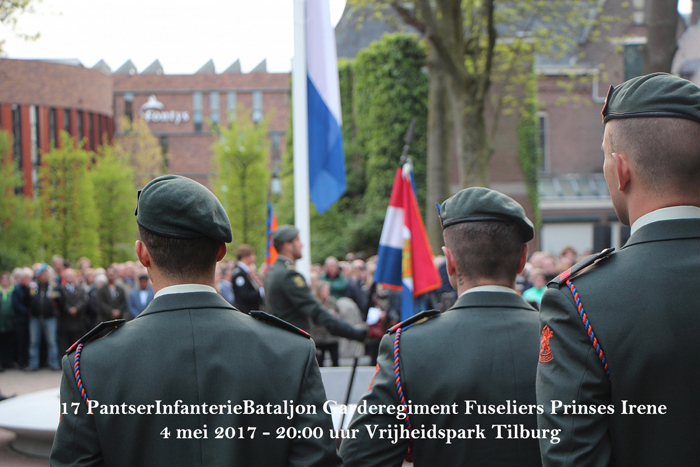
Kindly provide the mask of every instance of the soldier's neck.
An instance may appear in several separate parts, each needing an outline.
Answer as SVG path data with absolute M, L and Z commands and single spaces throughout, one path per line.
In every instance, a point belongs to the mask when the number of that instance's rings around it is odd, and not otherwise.
M 458 297 L 468 290 L 476 287 L 493 285 L 506 287 L 514 289 L 515 285 L 515 281 L 501 280 L 484 278 L 480 278 L 475 280 L 470 280 L 464 275 L 457 273 L 455 279 L 457 287 Z
M 212 269 L 211 274 L 202 277 L 181 279 L 162 274 L 156 267 L 148 267 L 147 269 L 153 285 L 154 294 L 166 287 L 185 284 L 197 284 L 210 286 L 215 288 L 215 282 L 214 269 Z

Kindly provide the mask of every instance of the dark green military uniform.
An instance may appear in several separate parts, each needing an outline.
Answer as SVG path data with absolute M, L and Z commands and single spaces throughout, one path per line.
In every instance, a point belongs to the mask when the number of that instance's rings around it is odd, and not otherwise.
M 538 418 L 539 427 L 563 430 L 560 444 L 541 443 L 543 463 L 548 466 L 630 466 L 697 465 L 700 461 L 700 397 L 700 344 L 700 207 L 667 207 L 648 213 L 635 221 L 631 237 L 618 252 L 606 251 L 588 258 L 552 281 L 542 299 L 540 315 L 546 349 L 542 354 L 538 367 L 537 399 L 547 409 Z M 603 111 L 604 121 L 627 118 L 678 118 L 700 122 L 700 88 L 685 80 L 665 74 L 653 74 L 631 80 L 616 88 L 611 88 Z M 552 415 L 552 405 L 560 403 L 571 407 L 560 407 Z M 682 188 L 697 191 L 697 185 Z M 618 181 L 607 181 L 614 188 Z
M 94 341 L 90 332 L 64 360 L 61 393 L 62 413 L 51 455 L 51 466 L 202 466 L 225 465 L 260 466 L 341 466 L 334 440 L 330 438 L 331 418 L 322 408 L 326 399 L 312 341 L 303 332 L 263 312 L 240 313 L 210 287 L 198 284 L 177 284 L 159 289 L 153 302 L 135 319 L 125 324 L 111 322 L 112 333 Z M 190 180 L 170 175 L 153 180 L 142 190 L 138 205 L 138 225 L 152 234 L 174 239 L 192 239 L 204 236 L 218 242 L 231 242 L 229 219 L 217 199 L 206 188 Z M 154 256 L 160 241 L 149 254 L 151 267 L 159 266 Z M 213 283 L 214 263 L 212 258 L 211 279 Z
M 700 430 L 700 374 L 697 367 L 700 357 L 698 338 L 700 334 L 700 220 L 675 220 L 652 223 L 643 227 L 632 236 L 623 248 L 571 279 L 595 338 L 608 364 L 609 378 L 598 352 L 593 346 L 569 286 L 560 279 L 551 283 L 543 298 L 540 315 L 542 326 L 547 326 L 553 334 L 549 342 L 552 360 L 539 364 L 537 386 L 538 402 L 549 408 L 539 418 L 540 428 L 562 428 L 562 442 L 556 445 L 541 443 L 544 465 L 606 466 L 610 465 L 647 466 L 670 465 L 696 465 L 700 459 L 700 444 L 696 441 Z M 588 406 L 613 405 L 614 414 L 563 415 L 551 415 L 551 400 Z M 628 404 L 665 405 L 667 410 L 665 415 L 623 415 L 622 400 Z
M 295 270 L 294 263 L 288 258 L 280 255 L 265 276 L 265 292 L 266 310 L 277 317 L 307 332 L 310 331 L 312 321 L 317 324 L 326 327 L 331 334 L 358 340 L 363 340 L 367 330 L 354 327 L 330 314 L 318 301 L 313 295 L 303 276 Z
M 460 296 L 453 307 L 441 314 L 418 315 L 396 326 L 381 339 L 377 370 L 369 390 L 362 397 L 359 406 L 401 406 L 395 369 L 397 332 L 401 328 L 398 357 L 401 390 L 408 407 L 454 405 L 448 413 L 409 413 L 412 429 L 426 429 L 425 435 L 420 435 L 413 440 L 413 459 L 416 466 L 537 466 L 541 464 L 538 442 L 531 434 L 525 439 L 509 439 L 508 426 L 532 430 L 537 428 L 536 409 L 526 408 L 524 413 L 504 414 L 480 414 L 476 405 L 507 406 L 509 401 L 518 406 L 535 406 L 535 378 L 539 345 L 537 312 L 511 289 L 500 285 L 469 289 Z M 345 466 L 401 466 L 409 446 L 409 440 L 405 437 L 396 442 L 389 438 L 382 439 L 374 428 L 398 427 L 406 423 L 393 414 L 372 413 L 355 412 L 349 428 L 359 430 L 356 438 L 343 439 L 340 452 Z M 440 206 L 441 220 L 445 227 L 472 221 L 515 222 L 526 232 L 522 243 L 532 238 L 532 227 L 520 206 L 505 195 L 483 188 L 472 188 L 461 192 Z M 428 431 L 433 428 L 458 432 L 472 439 L 437 439 Z M 467 401 L 475 401 L 467 415 Z

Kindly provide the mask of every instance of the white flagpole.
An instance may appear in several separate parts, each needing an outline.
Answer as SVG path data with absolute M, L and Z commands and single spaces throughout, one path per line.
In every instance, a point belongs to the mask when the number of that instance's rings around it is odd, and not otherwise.
M 302 258 L 296 263 L 298 271 L 309 280 L 311 254 L 310 249 L 309 181 L 308 152 L 307 68 L 306 61 L 306 0 L 294 0 L 294 55 L 292 75 L 293 131 L 295 226 L 300 230 L 300 239 L 303 245 Z

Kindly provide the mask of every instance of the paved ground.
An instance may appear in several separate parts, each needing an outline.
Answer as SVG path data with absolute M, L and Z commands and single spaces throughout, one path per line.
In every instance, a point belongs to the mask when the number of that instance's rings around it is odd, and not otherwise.
M 43 369 L 36 372 L 26 372 L 18 370 L 7 370 L 0 374 L 0 391 L 4 396 L 15 395 L 21 395 L 37 391 L 59 387 L 61 378 L 61 372 Z M 20 454 L 12 450 L 10 445 L 15 435 L 8 431 L 0 429 L 0 466 L 7 467 L 48 467 L 49 463 L 47 459 L 37 459 Z

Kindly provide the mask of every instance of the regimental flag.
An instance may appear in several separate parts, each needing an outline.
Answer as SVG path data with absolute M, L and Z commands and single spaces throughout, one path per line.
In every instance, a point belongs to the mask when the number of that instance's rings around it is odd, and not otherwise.
M 267 209 L 268 213 L 267 218 L 267 227 L 266 231 L 267 237 L 267 247 L 266 252 L 265 259 L 266 271 L 276 260 L 278 254 L 274 246 L 271 234 L 278 226 L 276 217 L 271 203 L 267 200 Z
M 308 112 L 308 140 L 310 197 L 319 213 L 323 213 L 331 207 L 333 203 L 339 199 L 346 189 L 346 180 L 342 134 L 339 82 L 335 36 L 330 19 L 329 0 L 308 0 L 306 8 L 307 86 Z
M 405 320 L 420 310 L 416 310 L 415 302 L 416 298 L 440 287 L 441 279 L 434 265 L 432 252 L 417 203 L 411 165 L 408 163 L 397 170 L 390 201 L 382 231 L 374 280 L 389 288 L 402 290 L 401 320 Z

